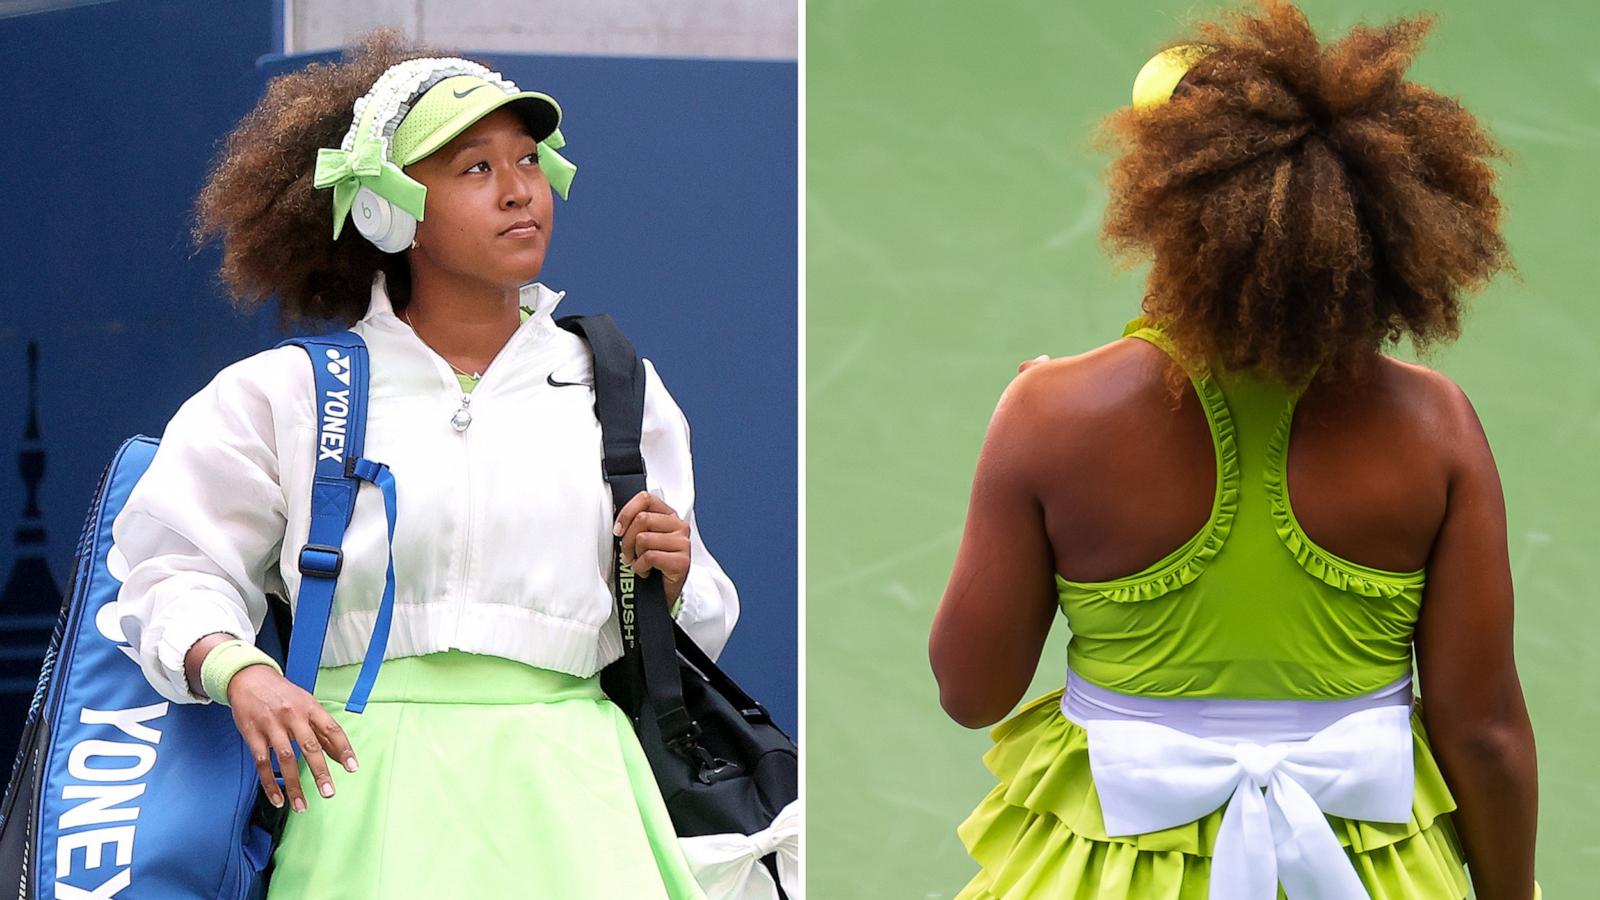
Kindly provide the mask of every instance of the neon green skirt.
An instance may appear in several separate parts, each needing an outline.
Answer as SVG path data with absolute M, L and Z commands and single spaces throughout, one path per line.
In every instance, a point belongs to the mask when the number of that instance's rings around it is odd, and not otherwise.
M 982 869 L 957 896 L 957 900 L 1048 898 L 1052 900 L 1207 900 L 1211 853 L 1224 812 L 1221 808 L 1193 822 L 1142 835 L 1108 837 L 1089 768 L 1087 733 L 1061 713 L 1059 690 L 1033 701 L 993 730 L 995 744 L 983 761 L 1000 782 L 958 829 L 961 840 Z M 1412 712 L 1415 777 L 1412 817 L 1406 823 L 1391 824 L 1326 817 L 1373 900 L 1459 900 L 1469 894 L 1469 882 L 1459 841 L 1448 814 L 1456 805 L 1428 748 L 1419 714 Z
M 348 734 L 360 764 L 356 774 L 334 765 L 335 797 L 321 799 L 303 761 L 300 778 L 307 791 L 308 812 L 290 815 L 275 855 L 269 899 L 368 900 L 379 898 L 551 897 L 566 900 L 614 900 L 621 897 L 703 900 L 681 851 L 649 766 L 626 717 L 602 692 L 597 677 L 580 678 L 495 657 L 454 651 L 385 661 L 364 714 L 343 711 L 360 665 L 323 669 L 315 694 Z

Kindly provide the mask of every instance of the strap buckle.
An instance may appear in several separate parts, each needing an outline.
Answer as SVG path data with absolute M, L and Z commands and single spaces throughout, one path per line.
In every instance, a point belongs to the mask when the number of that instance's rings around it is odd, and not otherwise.
M 664 741 L 668 748 L 696 767 L 695 779 L 703 784 L 710 785 L 739 776 L 743 770 L 738 764 L 715 756 L 698 741 L 703 732 L 698 723 L 691 719 L 685 732 L 678 737 Z
M 613 459 L 609 455 L 602 457 L 601 464 L 603 479 L 609 484 L 616 480 L 631 477 L 641 477 L 645 475 L 641 459 L 637 462 L 633 459 Z
M 660 723 L 669 726 L 662 731 L 675 730 L 680 716 L 687 721 L 687 725 L 677 737 L 667 738 L 663 734 L 664 742 L 670 749 L 684 755 L 688 755 L 698 748 L 698 739 L 701 735 L 702 731 L 697 721 L 689 718 L 686 711 L 681 709 L 669 718 L 673 721 Z
M 342 570 L 343 553 L 340 548 L 322 544 L 307 543 L 302 549 L 299 559 L 299 566 L 302 573 L 324 578 L 336 578 Z

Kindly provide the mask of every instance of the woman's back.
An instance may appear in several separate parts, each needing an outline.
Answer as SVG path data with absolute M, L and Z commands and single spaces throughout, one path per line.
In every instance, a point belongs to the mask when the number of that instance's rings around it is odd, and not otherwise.
M 1193 373 L 1176 409 L 1166 386 L 1171 343 L 1161 330 L 1137 318 L 1124 332 L 1131 338 L 1038 371 L 1028 394 L 1044 398 L 1043 425 L 1018 451 L 1035 484 L 1054 562 L 1056 595 L 1070 623 L 1069 665 L 1077 674 L 1102 687 L 1137 695 L 1254 698 L 1334 698 L 1369 693 L 1411 674 L 1411 638 L 1421 607 L 1428 551 L 1441 520 L 1448 479 L 1447 454 L 1435 446 L 1439 430 L 1416 427 L 1437 416 L 1425 370 L 1380 359 L 1374 375 L 1356 387 L 1307 389 L 1246 373 Z M 1306 528 L 1288 489 L 1289 451 L 1298 437 L 1320 468 L 1302 469 L 1299 482 L 1323 485 L 1311 518 L 1340 523 L 1333 542 Z M 1077 437 L 1055 432 L 1051 422 L 1072 423 Z M 1366 392 L 1382 398 L 1364 406 Z
M 1137 573 L 1183 545 L 1209 522 L 1217 486 L 1217 460 L 1202 401 L 1192 385 L 1175 402 L 1163 381 L 1172 359 L 1148 341 L 1127 338 L 1039 367 L 1040 392 L 1059 408 L 1044 411 L 1042 426 L 1055 432 L 1034 444 L 1039 464 L 1061 473 L 1040 491 L 1058 575 L 1077 582 L 1109 581 Z M 1450 448 L 1444 445 L 1452 384 L 1440 373 L 1386 356 L 1376 356 L 1369 380 L 1348 386 L 1314 380 L 1297 403 L 1287 446 L 1288 493 L 1295 518 L 1313 543 L 1344 559 L 1377 569 L 1406 572 L 1424 569 L 1445 511 Z
M 1426 369 L 1379 356 L 1356 383 L 1296 382 L 1237 372 L 1185 372 L 1191 385 L 1174 400 L 1168 386 L 1177 355 L 1162 330 L 1136 318 L 1119 340 L 1077 357 L 1034 366 L 1014 383 L 991 425 L 967 533 L 1008 547 L 1008 575 L 982 564 L 957 568 L 942 616 L 967 622 L 968 646 L 993 645 L 963 607 L 969 592 L 1012 593 L 1021 608 L 1010 641 L 1032 647 L 1058 606 L 1071 624 L 1067 687 L 1026 706 L 1000 728 L 986 762 L 1000 783 L 960 828 L 962 840 L 983 869 L 959 897 L 1067 896 L 1090 888 L 1101 896 L 1180 897 L 1214 876 L 1233 886 L 1235 846 L 1222 847 L 1233 807 L 1196 809 L 1129 831 L 1130 796 L 1113 792 L 1117 815 L 1095 780 L 1127 763 L 1104 745 L 1092 780 L 1093 719 L 1145 724 L 1162 715 L 1197 728 L 1218 727 L 1257 746 L 1289 747 L 1319 733 L 1309 718 L 1384 714 L 1383 707 L 1400 707 L 1386 735 L 1367 733 L 1376 770 L 1398 780 L 1376 792 L 1406 806 L 1379 814 L 1324 810 L 1332 838 L 1349 854 L 1366 890 L 1385 897 L 1404 884 L 1418 896 L 1455 897 L 1467 890 L 1459 840 L 1447 816 L 1457 805 L 1429 747 L 1420 710 L 1411 706 L 1413 653 L 1435 542 L 1444 523 L 1460 454 L 1461 394 L 1447 379 Z M 1018 508 L 1003 516 L 1022 530 L 1011 536 L 985 508 L 1030 496 L 1043 537 L 1032 551 L 1020 537 L 1031 525 Z M 1053 575 L 1052 604 L 1027 588 L 1034 560 Z M 1010 667 L 991 658 L 983 676 Z

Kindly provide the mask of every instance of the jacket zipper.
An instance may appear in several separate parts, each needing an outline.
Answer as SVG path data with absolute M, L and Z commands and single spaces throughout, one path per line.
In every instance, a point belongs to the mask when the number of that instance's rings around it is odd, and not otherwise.
M 461 440 L 465 499 L 465 518 L 462 570 L 456 613 L 449 646 L 454 647 L 460 643 L 460 629 L 468 599 L 468 589 L 470 584 L 472 553 L 472 515 L 470 433 L 470 419 L 466 426 L 456 430 Z M 479 376 L 472 392 L 462 391 L 458 412 L 464 411 L 471 418 L 471 394 L 482 394 L 483 381 L 506 348 L 502 349 Z M 434 357 L 444 364 L 444 372 L 450 386 L 460 388 L 450 363 L 417 336 L 413 327 L 412 335 Z M 507 348 L 526 325 L 526 321 L 520 323 L 507 342 Z
M 473 516 L 470 438 L 470 426 L 459 431 L 462 443 L 465 508 L 465 521 L 462 572 L 455 619 L 450 638 L 450 646 L 457 649 L 461 642 L 460 632 L 465 611 L 470 601 L 469 594 L 473 553 L 472 533 L 473 529 Z M 462 407 L 470 411 L 471 395 L 478 395 L 481 399 L 485 380 L 490 371 L 516 339 L 527 323 L 522 321 L 506 343 L 480 374 L 471 392 L 462 391 Z
M 472 535 L 473 521 L 470 440 L 470 428 L 459 432 L 462 443 L 462 451 L 465 506 L 462 573 L 455 620 L 450 639 L 450 647 L 457 647 L 460 643 L 460 629 L 468 599 L 472 557 Z M 477 387 L 481 387 L 481 380 Z

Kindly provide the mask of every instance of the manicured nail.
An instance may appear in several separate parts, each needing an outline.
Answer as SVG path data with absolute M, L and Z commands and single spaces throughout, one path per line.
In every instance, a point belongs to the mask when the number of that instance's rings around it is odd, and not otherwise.
M 303 813 L 307 811 L 307 806 L 305 800 L 302 798 L 296 798 L 293 802 L 293 807 L 296 812 Z
M 334 794 L 334 789 L 332 783 L 325 783 L 320 786 L 320 793 L 325 798 L 331 798 Z
M 346 759 L 344 764 L 347 771 L 353 773 L 357 771 L 358 765 L 356 758 L 352 756 Z
M 614 523 L 613 530 L 613 536 L 622 536 L 623 530 L 619 519 Z

